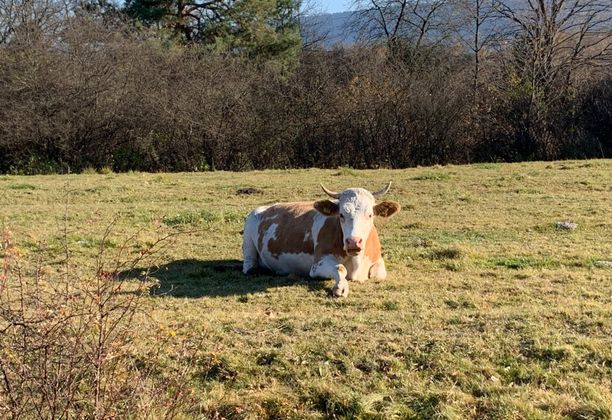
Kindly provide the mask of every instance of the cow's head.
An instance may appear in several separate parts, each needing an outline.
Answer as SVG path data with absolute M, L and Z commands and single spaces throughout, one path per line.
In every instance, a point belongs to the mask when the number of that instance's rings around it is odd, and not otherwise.
M 401 209 L 399 203 L 392 201 L 385 201 L 375 204 L 375 197 L 385 194 L 390 189 L 391 181 L 387 186 L 379 191 L 373 192 L 360 188 L 351 188 L 338 193 L 329 190 L 322 185 L 323 191 L 335 200 L 321 200 L 314 203 L 314 208 L 326 216 L 338 216 L 343 235 L 343 248 L 350 256 L 356 256 L 364 252 L 367 239 L 373 226 L 373 216 L 388 217 L 396 213 Z

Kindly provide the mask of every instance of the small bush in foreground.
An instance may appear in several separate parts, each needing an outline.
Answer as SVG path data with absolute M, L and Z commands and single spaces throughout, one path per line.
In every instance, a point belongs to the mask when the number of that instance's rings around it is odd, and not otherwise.
M 131 324 L 141 313 L 140 299 L 149 286 L 147 282 L 128 283 L 118 278 L 117 273 L 151 257 L 154 250 L 167 238 L 162 238 L 148 249 L 124 260 L 127 249 L 125 245 L 109 263 L 105 245 L 108 241 L 109 229 L 100 243 L 97 259 L 91 270 L 84 270 L 72 263 L 67 238 L 64 238 L 65 255 L 58 267 L 45 265 L 43 249 L 38 249 L 36 261 L 28 261 L 13 241 L 11 232 L 6 228 L 2 235 L 0 281 L 0 418 L 47 418 L 78 417 L 95 418 L 128 417 L 143 413 L 155 416 L 173 417 L 177 406 L 184 403 L 188 395 L 184 390 L 184 377 L 179 370 L 172 379 L 156 378 L 146 366 L 139 362 L 133 343 L 135 334 Z

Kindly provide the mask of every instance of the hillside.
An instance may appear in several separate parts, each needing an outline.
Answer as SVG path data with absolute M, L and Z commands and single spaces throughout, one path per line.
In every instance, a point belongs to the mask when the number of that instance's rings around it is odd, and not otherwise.
M 357 42 L 359 38 L 359 32 L 353 25 L 358 16 L 357 12 L 350 12 L 332 13 L 328 13 L 315 15 L 305 16 L 302 20 L 301 24 L 305 29 L 304 33 L 305 37 L 304 42 L 307 44 L 317 39 L 322 39 L 322 44 L 327 47 L 331 47 L 340 44 L 351 45 Z

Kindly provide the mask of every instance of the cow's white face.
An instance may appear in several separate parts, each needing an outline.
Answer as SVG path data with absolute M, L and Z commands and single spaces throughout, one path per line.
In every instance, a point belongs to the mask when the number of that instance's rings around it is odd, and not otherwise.
M 339 219 L 343 234 L 343 246 L 348 255 L 357 255 L 365 249 L 365 244 L 372 228 L 374 215 L 374 198 L 368 190 L 355 188 L 346 190 L 340 195 L 338 204 L 339 210 Z
M 315 202 L 315 208 L 320 212 L 329 216 L 337 215 L 341 226 L 343 237 L 343 247 L 347 254 L 353 256 L 357 256 L 363 253 L 366 248 L 366 242 L 369 236 L 374 223 L 374 216 L 388 217 L 400 210 L 398 202 L 386 201 L 376 204 L 374 197 L 369 191 L 361 188 L 350 188 L 338 194 L 337 201 L 323 200 Z

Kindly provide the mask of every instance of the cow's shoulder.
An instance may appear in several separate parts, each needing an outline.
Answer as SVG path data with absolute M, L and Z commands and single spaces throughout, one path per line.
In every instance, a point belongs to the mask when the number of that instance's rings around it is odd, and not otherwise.
M 343 258 L 347 256 L 343 246 L 343 235 L 342 230 L 338 216 L 327 216 L 325 219 L 320 229 L 317 234 L 315 250 L 315 259 L 319 259 L 326 255 L 332 255 Z
M 382 257 L 382 253 L 381 246 L 377 230 L 375 226 L 373 226 L 366 241 L 366 245 L 365 254 L 368 259 L 373 263 L 377 261 Z

